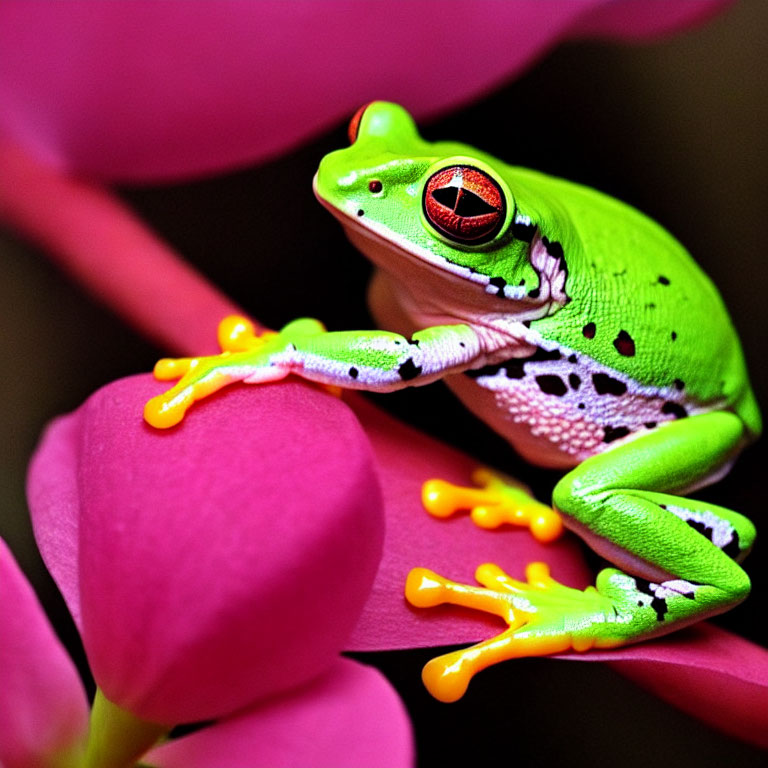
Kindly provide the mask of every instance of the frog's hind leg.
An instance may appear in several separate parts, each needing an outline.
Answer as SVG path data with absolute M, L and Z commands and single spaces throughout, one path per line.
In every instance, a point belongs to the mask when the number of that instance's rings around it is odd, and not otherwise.
M 755 527 L 749 519 L 738 513 L 722 507 L 697 500 L 693 501 L 684 498 L 663 494 L 646 493 L 642 495 L 683 520 L 692 528 L 708 539 L 711 543 L 737 562 L 742 562 L 749 553 L 755 538 Z
M 594 549 L 632 575 L 608 568 L 598 575 L 597 590 L 613 600 L 619 620 L 604 627 L 595 627 L 595 634 L 620 644 L 658 635 L 731 608 L 747 596 L 751 582 L 737 563 L 750 549 L 756 531 L 748 519 L 730 510 L 667 493 L 698 485 L 732 458 L 743 442 L 743 424 L 733 413 L 717 412 L 674 421 L 652 433 L 587 460 L 558 483 L 553 494 L 554 506 L 567 516 L 564 522 L 587 540 Z
M 664 492 L 698 485 L 728 462 L 739 448 L 744 434 L 741 422 L 730 413 L 715 413 L 678 420 L 646 435 L 586 461 L 561 480 L 554 492 L 555 507 L 568 516 L 565 523 L 579 532 L 600 553 L 625 568 L 627 573 L 612 568 L 601 571 L 594 586 L 582 591 L 562 585 L 551 578 L 546 564 L 529 564 L 525 582 L 514 580 L 494 565 L 481 565 L 475 576 L 483 587 L 458 584 L 420 567 L 410 572 L 406 585 L 406 598 L 419 608 L 448 603 L 481 610 L 502 617 L 510 626 L 499 635 L 482 643 L 431 660 L 424 669 L 423 680 L 432 694 L 445 702 L 460 698 L 473 674 L 496 662 L 517 657 L 547 655 L 572 649 L 611 648 L 664 633 L 732 607 L 748 595 L 749 580 L 736 561 L 747 553 L 754 538 L 754 528 L 747 519 L 729 510 Z

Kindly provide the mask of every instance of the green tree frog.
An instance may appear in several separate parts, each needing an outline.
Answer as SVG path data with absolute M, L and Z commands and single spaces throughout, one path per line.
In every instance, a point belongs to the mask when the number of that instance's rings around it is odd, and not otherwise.
M 194 401 L 233 381 L 266 382 L 294 374 L 325 384 L 372 391 L 388 391 L 443 379 L 463 403 L 533 463 L 567 471 L 553 491 L 553 505 L 569 528 L 616 567 L 600 571 L 595 585 L 582 592 L 554 582 L 543 564 L 530 565 L 525 582 L 516 581 L 491 564 L 478 567 L 479 587 L 455 583 L 422 568 L 407 577 L 406 597 L 419 607 L 449 602 L 487 610 L 507 619 L 510 628 L 496 638 L 434 660 L 424 670 L 425 683 L 438 698 L 451 701 L 462 695 L 473 673 L 503 658 L 610 647 L 650 638 L 731 608 L 747 596 L 751 583 L 739 564 L 754 543 L 754 525 L 740 514 L 685 495 L 725 474 L 740 449 L 761 432 L 760 415 L 748 381 L 741 347 L 719 294 L 682 246 L 659 225 L 629 206 L 590 188 L 505 163 L 463 144 L 422 140 L 410 115 L 398 105 L 375 101 L 358 111 L 350 126 L 351 145 L 323 157 L 313 185 L 318 199 L 342 224 L 349 238 L 378 267 L 371 289 L 372 309 L 385 331 L 327 332 L 317 320 L 298 319 L 277 332 L 256 336 L 245 320 L 230 317 L 220 328 L 221 356 L 159 361 L 156 376 L 181 381 L 146 405 L 145 418 L 158 428 L 177 424 Z

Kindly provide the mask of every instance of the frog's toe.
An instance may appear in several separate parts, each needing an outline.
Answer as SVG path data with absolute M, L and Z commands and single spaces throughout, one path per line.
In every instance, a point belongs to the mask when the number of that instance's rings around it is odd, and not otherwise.
M 154 376 L 157 380 L 164 381 L 179 379 L 187 373 L 192 365 L 194 358 L 165 358 L 158 361 L 155 365 L 153 371 Z
M 432 479 L 425 482 L 422 487 L 422 504 L 429 514 L 442 518 L 448 517 L 458 510 L 462 508 L 461 503 L 457 497 L 456 491 L 463 490 L 468 491 L 473 489 L 459 487 L 439 479 Z
M 556 540 L 562 533 L 564 529 L 560 515 L 550 508 L 546 507 L 543 509 L 535 510 L 530 519 L 528 524 L 532 535 L 540 542 L 545 543 Z
M 144 407 L 144 418 L 151 426 L 161 429 L 166 429 L 177 425 L 184 417 L 187 411 L 195 402 L 212 394 L 233 381 L 233 377 L 225 371 L 218 370 L 211 364 L 200 364 L 205 359 L 197 358 L 192 361 L 186 374 L 176 385 L 166 392 L 149 400 Z
M 414 568 L 409 573 L 406 580 L 405 593 L 406 598 L 413 606 L 421 608 L 433 607 L 445 602 L 446 588 L 446 580 L 431 570 L 424 568 Z
M 537 633 L 523 633 L 518 631 L 518 626 L 525 626 L 525 618 L 521 617 L 517 626 L 513 626 L 487 641 L 437 657 L 429 661 L 422 670 L 422 679 L 429 693 L 440 701 L 448 703 L 456 701 L 464 695 L 472 678 L 483 669 L 501 662 L 523 657 L 549 655 L 567 650 L 571 647 L 570 638 L 563 630 Z
M 464 695 L 475 672 L 471 667 L 468 655 L 460 650 L 431 660 L 425 665 L 422 671 L 422 680 L 426 688 L 433 697 L 442 702 L 449 703 L 455 702 Z
M 425 568 L 413 568 L 406 579 L 405 597 L 414 607 L 427 608 L 443 604 L 449 604 L 471 608 L 494 614 L 500 617 L 508 624 L 514 623 L 513 606 L 508 596 L 493 590 L 453 581 Z
M 490 563 L 484 563 L 476 568 L 475 577 L 478 582 L 488 589 L 513 592 L 518 592 L 528 586 L 523 582 L 513 579 L 497 565 Z
M 217 337 L 219 345 L 222 351 L 228 351 L 233 352 L 244 351 L 250 348 L 257 337 L 254 324 L 247 318 L 239 315 L 231 315 L 224 318 L 219 324 L 217 331 Z
M 168 393 L 159 395 L 149 400 L 145 405 L 143 414 L 146 422 L 157 429 L 168 429 L 180 423 L 193 401 L 192 392 L 188 387 L 170 398 Z
M 544 542 L 552 541 L 561 535 L 563 527 L 560 515 L 549 507 L 535 500 L 528 490 L 487 469 L 483 468 L 473 473 L 473 479 L 480 487 L 459 486 L 437 479 L 427 480 L 422 489 L 422 502 L 427 512 L 437 517 L 448 517 L 459 510 L 470 510 L 470 517 L 477 526 L 488 529 L 496 528 L 505 523 L 529 528 L 533 536 L 538 540 Z

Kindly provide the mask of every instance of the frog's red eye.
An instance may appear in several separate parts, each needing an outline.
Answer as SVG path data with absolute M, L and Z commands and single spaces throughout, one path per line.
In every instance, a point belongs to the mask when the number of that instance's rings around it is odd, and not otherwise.
M 451 166 L 435 173 L 427 182 L 424 189 L 423 208 L 427 221 L 437 230 L 448 238 L 461 243 L 478 244 L 488 242 L 497 234 L 505 219 L 506 205 L 504 195 L 498 183 L 485 172 L 470 166 Z
M 372 102 L 369 102 L 360 107 L 353 116 L 348 127 L 348 136 L 350 144 L 354 144 L 357 138 L 360 124 L 363 114 L 370 104 Z

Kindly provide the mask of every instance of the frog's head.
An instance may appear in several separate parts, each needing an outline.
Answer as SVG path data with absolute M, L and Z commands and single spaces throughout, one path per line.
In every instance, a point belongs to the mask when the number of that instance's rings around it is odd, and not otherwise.
M 453 297 L 487 310 L 511 312 L 510 300 L 520 304 L 520 309 L 541 307 L 538 289 L 541 271 L 532 264 L 532 241 L 535 229 L 530 219 L 519 209 L 508 182 L 510 169 L 500 161 L 463 144 L 448 142 L 429 143 L 420 137 L 412 117 L 400 106 L 385 102 L 373 102 L 358 110 L 350 125 L 350 147 L 327 154 L 321 162 L 314 184 L 316 196 L 340 220 L 353 244 L 403 285 L 440 283 L 439 292 L 449 300 Z

